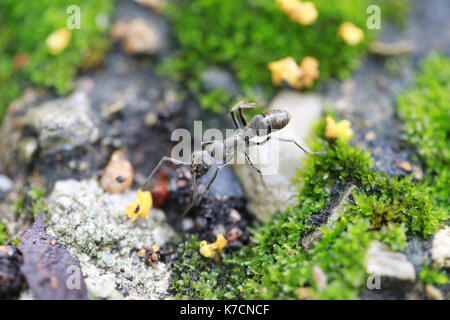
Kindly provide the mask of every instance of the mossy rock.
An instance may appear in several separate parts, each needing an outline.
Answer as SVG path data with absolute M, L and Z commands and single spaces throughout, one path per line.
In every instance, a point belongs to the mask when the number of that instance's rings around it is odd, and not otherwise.
M 371 40 L 375 37 L 377 30 L 370 30 L 365 26 L 369 15 L 366 9 L 372 2 L 357 0 L 312 0 L 320 14 L 314 24 L 305 26 L 289 20 L 288 16 L 280 10 L 274 0 L 198 0 L 194 1 L 180 0 L 168 3 L 166 13 L 173 26 L 173 32 L 179 43 L 179 51 L 167 59 L 160 67 L 160 72 L 186 83 L 188 88 L 197 96 L 203 106 L 216 112 L 224 112 L 224 107 L 235 97 L 220 91 L 206 92 L 202 86 L 201 73 L 210 66 L 218 66 L 230 69 L 239 82 L 242 90 L 241 97 L 248 98 L 258 97 L 258 101 L 269 97 L 274 90 L 267 64 L 272 61 L 279 60 L 291 55 L 298 63 L 306 56 L 313 56 L 320 61 L 320 81 L 333 77 L 345 78 L 360 65 L 359 57 L 366 49 Z M 350 46 L 337 37 L 338 27 L 345 21 L 352 22 L 364 30 L 365 38 L 358 46 Z M 397 1 L 378 1 L 384 19 L 394 15 L 399 18 L 409 5 L 409 1 Z M 214 104 L 210 99 L 218 99 Z
M 173 288 L 181 297 L 200 298 L 289 299 L 297 299 L 299 288 L 307 288 L 312 299 L 357 299 L 365 289 L 367 277 L 365 258 L 369 245 L 373 241 L 379 241 L 396 251 L 405 249 L 409 238 L 414 237 L 429 239 L 448 217 L 447 211 L 433 203 L 433 191 L 425 184 L 414 182 L 411 177 L 402 178 L 398 177 L 389 178 L 382 172 L 377 172 L 372 169 L 373 164 L 368 153 L 341 141 L 330 141 L 324 138 L 325 120 L 316 127 L 318 137 L 312 145 L 315 150 L 328 143 L 328 153 L 324 156 L 314 156 L 305 160 L 305 168 L 298 172 L 299 206 L 275 216 L 270 222 L 254 229 L 250 244 L 239 252 L 227 252 L 219 264 L 206 261 L 198 253 L 198 240 L 190 239 L 183 247 L 183 258 L 191 257 L 185 261 L 175 265 Z M 350 185 L 357 186 L 358 191 L 353 192 L 353 204 L 346 206 L 334 228 L 321 228 L 323 235 L 312 250 L 306 250 L 301 244 L 301 239 L 316 228 L 314 217 L 335 204 L 335 195 L 340 194 Z M 319 266 L 327 276 L 327 286 L 317 289 L 312 270 L 314 266 Z M 420 276 L 420 281 L 426 282 L 447 281 L 443 276 L 429 272 Z M 405 287 L 401 294 L 406 298 L 409 293 Z M 196 281 L 190 280 L 195 275 Z
M 108 18 L 113 8 L 114 0 L 100 0 L 88 1 L 74 0 L 69 3 L 63 0 L 40 0 L 25 2 L 20 2 L 12 0 L 5 0 L 0 2 L 0 18 L 2 25 L 0 40 L 0 81 L 2 85 L 0 89 L 0 121 L 10 101 L 20 95 L 21 90 L 31 82 L 36 85 L 53 88 L 59 94 L 66 94 L 72 89 L 72 81 L 79 69 L 86 69 L 99 64 L 102 60 L 104 54 L 109 47 L 109 40 L 105 35 L 108 25 Z M 70 44 L 59 54 L 50 54 L 46 44 L 46 39 L 54 31 L 67 26 L 67 21 L 74 12 L 67 12 L 69 5 L 77 5 L 80 9 L 80 29 L 72 29 Z

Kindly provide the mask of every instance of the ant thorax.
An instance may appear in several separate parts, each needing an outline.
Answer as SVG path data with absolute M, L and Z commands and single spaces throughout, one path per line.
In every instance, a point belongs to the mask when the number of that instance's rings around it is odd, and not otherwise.
M 223 163 L 233 157 L 234 151 L 233 145 L 234 145 L 230 139 L 234 140 L 234 136 L 233 135 L 232 137 L 230 137 L 225 140 L 221 140 L 215 141 L 207 146 L 205 149 L 212 158 L 218 163 Z

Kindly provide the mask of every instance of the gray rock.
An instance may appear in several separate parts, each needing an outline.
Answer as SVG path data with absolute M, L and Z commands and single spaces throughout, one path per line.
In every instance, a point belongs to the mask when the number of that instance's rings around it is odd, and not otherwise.
M 366 269 L 368 273 L 391 278 L 408 281 L 415 281 L 416 278 L 415 271 L 413 264 L 407 260 L 406 256 L 402 253 L 390 251 L 386 246 L 379 242 L 372 242 L 367 253 L 366 262 Z
M 154 54 L 162 51 L 167 47 L 166 38 L 156 24 L 151 20 L 138 17 L 130 20 L 119 20 L 115 22 L 111 29 L 111 36 L 113 39 L 122 41 L 122 46 L 126 53 L 131 55 L 142 54 Z
M 301 167 L 300 158 L 306 155 L 294 143 L 282 142 L 272 139 L 269 143 L 251 150 L 249 154 L 255 164 L 263 171 L 266 188 L 262 185 L 258 174 L 253 168 L 247 165 L 235 165 L 234 170 L 244 190 L 248 204 L 248 210 L 261 220 L 266 221 L 276 213 L 284 210 L 289 206 L 295 205 L 297 201 L 295 194 L 296 186 L 292 184 L 291 179 L 295 177 L 296 170 Z M 308 149 L 305 141 L 309 137 L 312 123 L 320 118 L 322 111 L 322 101 L 320 96 L 312 94 L 304 94 L 290 90 L 283 90 L 272 101 L 269 109 L 280 109 L 288 111 L 291 116 L 291 122 L 282 130 L 271 135 L 287 138 L 293 138 L 299 143 Z
M 0 192 L 4 192 L 4 193 L 8 192 L 12 189 L 14 184 L 12 180 L 6 176 L 1 174 L 0 175 Z
M 202 72 L 201 78 L 203 83 L 203 87 L 208 91 L 212 91 L 219 88 L 225 91 L 230 94 L 235 94 L 239 92 L 239 88 L 232 76 L 228 71 L 218 67 L 211 67 Z
M 136 190 L 129 190 L 122 194 L 111 195 L 103 191 L 95 179 L 78 181 L 74 180 L 57 181 L 49 197 L 48 204 L 48 223 L 47 232 L 56 236 L 80 262 L 90 297 L 102 299 L 119 299 L 128 291 L 127 298 L 136 299 L 158 299 L 162 294 L 166 294 L 169 284 L 170 272 L 168 266 L 161 262 L 155 262 L 151 265 L 147 265 L 138 258 L 137 252 L 148 244 L 162 247 L 174 233 L 172 229 L 166 224 L 164 212 L 155 208 L 150 211 L 148 220 L 140 219 L 133 224 L 125 214 L 123 209 L 134 200 L 136 195 Z
M 408 260 L 414 265 L 416 273 L 420 271 L 425 263 L 428 263 L 431 247 L 431 240 L 427 239 L 423 239 L 417 236 L 413 236 L 408 239 L 407 247 L 405 249 L 405 253 Z
M 95 116 L 90 109 L 90 102 L 85 92 L 79 91 L 66 98 L 62 99 L 55 99 L 47 102 L 28 111 L 25 117 L 25 122 L 37 135 L 42 154 L 52 154 L 61 151 L 70 151 L 78 147 L 85 148 L 99 139 L 99 131 L 96 126 Z
M 27 137 L 20 140 L 18 148 L 19 155 L 19 159 L 21 163 L 26 165 L 30 163 L 34 155 L 38 148 L 38 143 L 36 139 L 31 137 Z
M 435 234 L 434 237 L 431 251 L 432 255 L 433 262 L 437 265 L 441 267 L 450 268 L 450 226 L 446 226 Z

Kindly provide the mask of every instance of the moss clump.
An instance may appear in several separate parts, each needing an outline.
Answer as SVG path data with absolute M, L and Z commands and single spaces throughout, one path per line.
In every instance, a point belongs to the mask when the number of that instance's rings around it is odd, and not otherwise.
M 10 234 L 6 225 L 2 223 L 0 223 L 0 246 L 7 245 L 13 245 L 13 246 L 17 245 L 20 241 L 20 239 L 19 238 L 15 239 L 11 238 Z
M 184 241 L 179 243 L 177 251 L 177 260 L 172 271 L 174 276 L 171 288 L 178 298 L 185 299 L 199 298 L 204 299 L 235 299 L 239 294 L 239 280 L 243 277 L 240 274 L 240 269 L 237 264 L 238 261 L 235 253 L 226 253 L 222 255 L 222 262 L 218 264 L 209 259 L 204 258 L 199 251 L 200 242 L 195 236 L 191 236 Z
M 432 207 L 432 202 L 425 189 L 412 183 L 410 179 L 389 178 L 370 169 L 371 163 L 368 154 L 344 143 L 337 142 L 326 156 L 307 160 L 306 167 L 300 176 L 304 184 L 299 200 L 302 205 L 275 217 L 273 221 L 257 231 L 254 236 L 254 242 L 247 260 L 250 264 L 254 278 L 246 281 L 244 287 L 246 298 L 295 298 L 297 288 L 305 286 L 314 288 L 312 298 L 321 299 L 338 299 L 357 298 L 368 276 L 364 266 L 364 259 L 369 243 L 374 240 L 382 241 L 395 250 L 405 249 L 407 236 L 414 235 L 428 237 L 440 226 L 445 213 Z M 324 236 L 311 251 L 305 251 L 299 243 L 300 239 L 311 229 L 310 218 L 330 202 L 333 188 L 337 185 L 347 185 L 353 183 L 360 188 L 360 192 L 354 194 L 355 205 L 348 206 L 341 218 L 332 230 L 323 229 Z M 328 278 L 328 285 L 320 290 L 316 290 L 312 275 L 312 269 L 314 265 L 320 266 Z
M 270 73 L 267 67 L 269 62 L 292 56 L 298 63 L 306 56 L 313 56 L 320 61 L 320 79 L 326 79 L 333 76 L 345 77 L 359 65 L 358 55 L 362 54 L 376 31 L 366 29 L 367 15 L 366 10 L 371 1 L 351 0 L 312 0 L 320 14 L 313 25 L 303 26 L 290 20 L 287 15 L 280 10 L 274 0 L 198 0 L 194 1 L 180 0 L 168 3 L 166 12 L 172 23 L 174 33 L 180 44 L 180 49 L 175 55 L 167 59 L 159 69 L 162 73 L 183 81 L 207 108 L 221 112 L 225 110 L 210 103 L 210 94 L 205 98 L 200 76 L 208 66 L 221 66 L 231 69 L 235 76 L 240 81 L 243 97 L 258 95 L 262 86 L 264 97 L 259 97 L 258 101 L 270 95 L 273 90 Z M 344 21 L 349 21 L 364 29 L 365 39 L 359 46 L 349 46 L 337 37 L 338 28 Z M 408 5 L 408 1 L 395 1 L 378 2 L 382 13 L 391 16 L 394 11 L 398 18 Z M 215 92 L 213 96 L 229 102 L 230 98 L 228 94 Z
M 449 280 L 447 275 L 445 272 L 441 271 L 437 268 L 434 267 L 424 266 L 421 271 L 419 277 L 422 282 L 439 285 L 443 285 L 447 284 Z
M 23 190 L 22 194 L 21 194 L 19 199 L 13 206 L 17 218 L 26 221 L 33 222 L 37 217 L 37 212 L 46 212 L 46 201 L 44 197 L 45 193 L 45 189 L 38 187 L 34 186 L 27 190 Z
M 404 128 L 407 141 L 414 147 L 425 165 L 428 173 L 424 182 L 432 189 L 432 193 L 437 205 L 441 206 L 448 211 L 450 204 L 450 58 L 435 54 L 431 54 L 422 63 L 421 73 L 417 76 L 415 87 L 399 95 L 398 100 L 398 109 L 400 118 L 404 121 Z
M 370 242 L 376 240 L 386 243 L 393 250 L 405 249 L 408 236 L 428 237 L 441 225 L 445 215 L 443 210 L 433 208 L 431 198 L 426 188 L 413 183 L 410 178 L 389 178 L 384 174 L 373 170 L 369 154 L 343 142 L 331 140 L 326 156 L 314 156 L 305 160 L 305 168 L 298 173 L 297 182 L 300 186 L 299 199 L 300 206 L 289 210 L 276 216 L 268 223 L 254 230 L 251 243 L 238 253 L 229 253 L 220 265 L 216 265 L 202 258 L 193 251 L 189 252 L 177 263 L 181 263 L 175 270 L 176 291 L 190 297 L 207 298 L 202 292 L 208 292 L 208 296 L 228 298 L 241 296 L 247 299 L 296 299 L 299 287 L 309 287 L 313 299 L 355 299 L 364 287 L 368 275 L 364 265 L 364 258 Z M 314 228 L 313 218 L 319 213 L 330 209 L 334 197 L 352 184 L 358 187 L 360 191 L 353 193 L 354 205 L 348 205 L 333 229 L 321 229 L 324 235 L 314 248 L 309 251 L 305 250 L 299 241 Z M 326 287 L 319 290 L 315 285 L 311 268 L 315 265 L 319 266 L 327 276 L 328 280 Z M 194 283 L 195 291 L 185 285 L 193 285 L 185 281 L 195 274 L 206 279 L 213 277 L 215 282 L 209 283 L 205 281 Z M 317 127 L 320 138 L 315 145 L 316 149 L 323 148 L 325 120 Z M 190 255 L 196 256 L 201 259 L 190 260 L 185 265 L 184 258 L 189 259 Z M 217 279 L 223 275 L 227 281 L 222 286 Z M 191 250 L 198 250 L 195 244 L 191 243 Z M 226 290 L 228 284 L 232 290 Z
M 2 21 L 0 36 L 0 84 L 0 121 L 5 111 L 8 103 L 20 94 L 21 89 L 31 81 L 33 84 L 54 88 L 58 94 L 66 94 L 71 88 L 73 79 L 79 68 L 88 68 L 98 64 L 109 46 L 109 39 L 104 36 L 108 26 L 101 22 L 106 21 L 113 8 L 113 0 L 104 0 L 86 1 L 76 0 L 69 2 L 62 0 L 41 0 L 24 2 L 11 0 L 2 0 L 0 4 L 0 21 Z M 70 43 L 64 51 L 57 55 L 52 55 L 46 45 L 46 39 L 51 33 L 60 28 L 66 27 L 67 18 L 71 15 L 65 12 L 69 5 L 78 5 L 81 10 L 81 29 L 73 29 Z
M 8 233 L 6 225 L 0 223 L 0 245 L 5 245 L 9 237 L 8 238 Z

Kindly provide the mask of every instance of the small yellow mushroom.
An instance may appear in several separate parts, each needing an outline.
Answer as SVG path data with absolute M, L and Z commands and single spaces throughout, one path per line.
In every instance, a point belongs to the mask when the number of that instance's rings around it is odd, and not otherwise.
M 270 62 L 268 65 L 269 70 L 271 71 L 272 79 L 272 83 L 277 86 L 280 85 L 283 80 L 287 82 L 287 83 L 294 88 L 300 88 L 299 84 L 303 73 L 300 68 L 292 57 L 287 57 L 278 61 Z
M 313 24 L 316 20 L 318 16 L 318 12 L 313 2 L 300 2 L 296 9 L 289 14 L 290 19 L 295 22 L 297 22 L 302 25 L 309 25 Z
M 218 234 L 220 235 L 217 235 L 216 240 L 214 243 L 209 244 L 204 240 L 200 242 L 200 252 L 204 257 L 209 258 L 213 258 L 215 257 L 217 253 L 221 254 L 223 250 L 228 244 L 227 240 L 225 238 L 222 234 Z
M 272 79 L 272 83 L 275 85 L 280 85 L 282 81 L 286 81 L 291 87 L 299 89 L 306 87 L 311 87 L 313 83 L 319 76 L 319 64 L 318 60 L 312 57 L 305 57 L 299 66 L 292 57 L 287 57 L 278 61 L 270 62 L 268 65 L 269 70 L 271 71 Z
M 228 244 L 227 240 L 225 238 L 222 234 L 218 234 L 216 238 L 216 242 L 212 244 L 219 253 L 222 253 L 222 251 Z
M 125 212 L 128 217 L 131 218 L 132 222 L 134 222 L 138 217 L 142 217 L 143 218 L 148 219 L 148 215 L 149 211 L 152 206 L 152 197 L 150 192 L 148 191 L 141 191 L 139 188 L 137 195 L 137 199 L 131 204 L 126 207 Z
M 65 28 L 60 28 L 51 33 L 46 39 L 46 44 L 50 53 L 54 55 L 57 55 L 61 53 L 69 44 L 71 40 L 71 31 Z
M 298 0 L 276 0 L 279 7 L 284 13 L 286 13 L 291 20 L 298 23 L 302 25 L 309 25 L 313 24 L 316 20 L 318 16 L 318 12 L 313 2 L 306 1 L 308 2 L 302 2 Z
M 204 240 L 200 242 L 200 252 L 203 256 L 207 258 L 211 258 L 216 254 L 216 250 L 209 244 L 208 245 L 207 241 Z
M 364 34 L 363 30 L 351 22 L 345 22 L 340 25 L 340 26 L 338 30 L 338 36 L 343 40 L 350 46 L 354 46 L 360 43 L 364 38 Z
M 326 125 L 325 136 L 330 139 L 339 138 L 345 140 L 347 140 L 352 137 L 353 133 L 350 121 L 346 120 L 342 120 L 336 123 L 336 122 L 331 116 L 327 116 L 326 119 Z
M 316 79 L 318 78 L 320 74 L 319 69 L 319 64 L 318 60 L 312 57 L 305 57 L 302 61 L 300 65 L 300 68 L 303 74 L 301 78 L 301 86 L 304 87 L 311 87 Z

